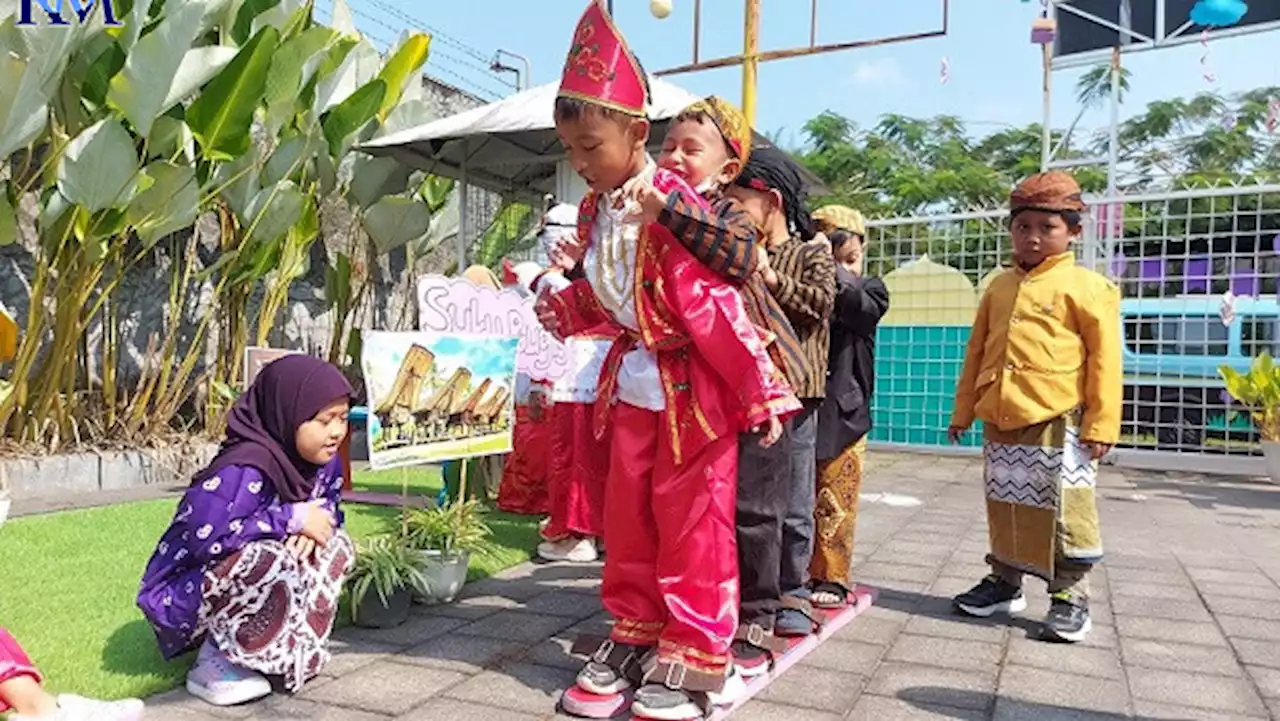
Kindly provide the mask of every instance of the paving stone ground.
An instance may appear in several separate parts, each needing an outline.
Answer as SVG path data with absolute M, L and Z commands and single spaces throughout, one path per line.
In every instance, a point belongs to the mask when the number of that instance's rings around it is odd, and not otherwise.
M 986 529 L 978 460 L 915 455 L 874 454 L 858 525 L 857 580 L 881 589 L 879 603 L 735 714 L 733 719 L 806 721 L 932 719 L 990 720 L 1280 719 L 1280 488 L 1257 480 L 1105 469 L 1100 484 L 1106 563 L 1092 574 L 1094 632 L 1084 645 L 1051 645 L 1035 640 L 1036 621 L 1048 607 L 1042 583 L 1028 582 L 1030 609 L 1017 618 L 976 621 L 953 616 L 948 600 L 985 574 Z M 602 632 L 609 622 L 598 601 L 599 568 L 528 564 L 467 588 L 461 601 L 445 607 L 417 608 L 409 624 L 386 632 L 344 628 L 335 635 L 333 663 L 300 694 L 233 709 L 213 709 L 177 690 L 150 700 L 151 717 L 171 721 L 314 719 L 320 721 L 528 721 L 557 718 L 554 703 L 581 663 L 566 654 L 570 641 L 579 631 Z M 918 499 L 915 506 L 887 505 L 883 494 Z

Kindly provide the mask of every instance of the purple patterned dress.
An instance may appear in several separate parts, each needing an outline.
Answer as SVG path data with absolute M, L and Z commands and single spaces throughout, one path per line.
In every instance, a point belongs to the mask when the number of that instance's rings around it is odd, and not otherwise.
M 336 612 L 341 585 L 355 556 L 349 537 L 340 529 L 313 561 L 298 562 L 282 543 L 303 526 L 305 504 L 280 504 L 272 485 L 252 466 L 228 466 L 216 475 L 187 490 L 169 528 L 162 537 L 144 573 L 137 603 L 155 631 L 162 655 L 169 660 L 197 647 L 209 636 L 233 662 L 264 674 L 283 676 L 286 687 L 295 691 L 328 662 L 327 641 Z M 318 472 L 312 499 L 321 499 L 342 527 L 344 518 L 338 502 L 343 481 L 337 458 Z

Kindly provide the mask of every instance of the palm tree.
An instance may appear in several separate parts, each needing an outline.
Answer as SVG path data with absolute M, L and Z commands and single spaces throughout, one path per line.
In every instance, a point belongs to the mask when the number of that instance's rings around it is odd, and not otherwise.
M 1113 75 L 1110 64 L 1100 64 L 1091 69 L 1083 75 L 1077 83 L 1077 98 L 1081 105 L 1087 108 L 1095 107 L 1109 101 L 1112 91 L 1112 81 Z M 1120 85 L 1120 103 L 1124 101 L 1125 96 L 1129 90 L 1131 73 L 1128 69 L 1122 66 L 1119 71 Z

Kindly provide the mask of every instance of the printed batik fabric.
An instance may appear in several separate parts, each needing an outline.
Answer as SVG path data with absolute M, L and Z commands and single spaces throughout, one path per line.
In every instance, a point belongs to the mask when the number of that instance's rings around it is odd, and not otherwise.
M 988 425 L 985 430 L 984 471 L 992 561 L 1047 579 L 1053 578 L 1056 559 L 1065 558 L 1080 563 L 1097 563 L 1103 555 L 1096 500 L 1097 465 L 1079 433 L 1081 412 L 1077 410 L 1046 422 L 1005 432 Z
M 349 536 L 340 529 L 325 547 L 318 549 L 315 559 L 298 560 L 280 541 L 262 541 L 249 544 L 208 570 L 203 577 L 199 632 L 206 632 L 232 662 L 267 675 L 279 675 L 288 691 L 297 693 L 307 680 L 318 674 L 329 661 L 328 641 L 336 616 L 342 584 L 354 563 L 355 551 Z

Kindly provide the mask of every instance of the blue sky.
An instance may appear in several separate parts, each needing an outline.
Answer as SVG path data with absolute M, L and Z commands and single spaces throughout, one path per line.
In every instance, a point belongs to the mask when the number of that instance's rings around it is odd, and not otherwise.
M 783 131 L 784 144 L 800 143 L 802 123 L 824 110 L 834 110 L 867 127 L 887 111 L 911 116 L 956 115 L 966 120 L 974 133 L 997 130 L 1000 126 L 1038 121 L 1041 113 L 1040 48 L 1029 43 L 1030 26 L 1040 3 L 1015 0 L 952 0 L 951 33 L 944 38 L 767 63 L 761 66 L 757 128 L 765 132 Z M 447 82 L 494 97 L 503 93 L 502 80 L 486 72 L 487 60 L 500 48 L 525 55 L 533 66 L 533 85 L 557 80 L 573 28 L 586 0 L 348 0 L 360 29 L 384 42 L 412 24 L 437 33 L 427 71 Z M 1208 64 L 1218 81 L 1211 85 L 1203 77 L 1199 44 L 1125 56 L 1132 74 L 1132 92 L 1122 114 L 1131 115 L 1153 100 L 1211 90 L 1230 94 L 1264 85 L 1280 85 L 1280 56 L 1266 47 L 1280 39 L 1274 32 L 1211 42 Z M 823 0 L 819 4 L 819 42 L 838 42 L 932 29 L 940 23 L 940 0 Z M 617 20 L 648 71 L 687 63 L 691 58 L 693 0 L 674 0 L 675 12 L 662 22 L 649 15 L 648 0 L 615 0 Z M 703 0 L 702 58 L 706 59 L 741 51 L 742 0 Z M 762 50 L 806 44 L 808 40 L 809 0 L 763 0 Z M 741 88 L 740 69 L 732 68 L 669 78 L 698 94 L 718 93 L 738 102 Z M 1056 71 L 1054 125 L 1067 126 L 1077 113 L 1074 87 L 1080 71 Z M 1086 114 L 1080 127 L 1091 130 L 1107 125 L 1105 109 Z M 950 81 L 940 83 L 942 58 L 949 59 Z M 332 0 L 320 0 L 323 19 Z

